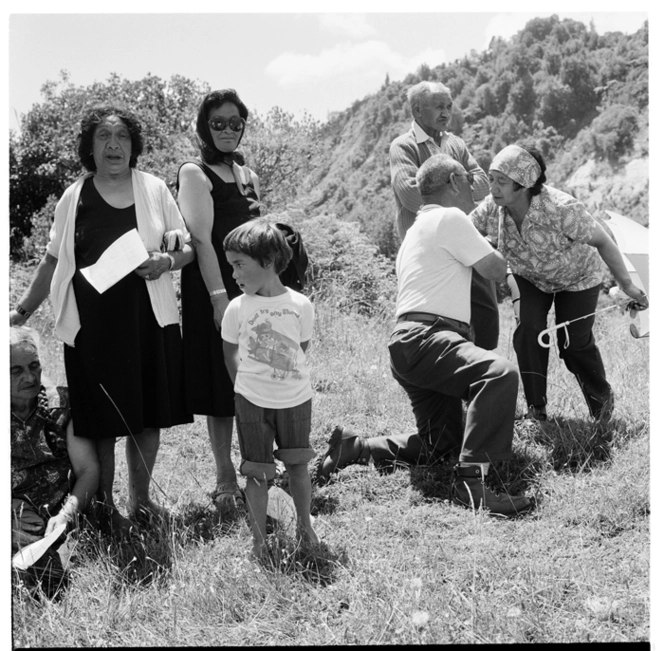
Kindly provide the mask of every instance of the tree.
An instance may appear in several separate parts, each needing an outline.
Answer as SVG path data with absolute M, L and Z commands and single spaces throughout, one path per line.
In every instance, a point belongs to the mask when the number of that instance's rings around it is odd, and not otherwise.
M 258 175 L 261 191 L 261 200 L 269 210 L 282 209 L 297 196 L 303 185 L 305 176 L 313 170 L 315 162 L 321 155 L 322 146 L 318 136 L 320 124 L 306 113 L 301 120 L 296 120 L 293 115 L 275 106 L 263 118 L 257 114 L 251 116 L 241 148 L 249 167 Z

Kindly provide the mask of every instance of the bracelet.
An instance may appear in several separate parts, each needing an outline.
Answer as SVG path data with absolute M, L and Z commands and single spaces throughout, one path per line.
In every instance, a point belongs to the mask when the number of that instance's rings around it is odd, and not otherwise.
M 171 271 L 173 269 L 175 262 L 174 256 L 167 252 L 166 254 L 168 257 L 170 261 L 169 269 L 167 270 Z
M 209 296 L 211 297 L 227 293 L 227 290 L 225 289 L 218 289 L 210 292 L 209 291 Z
M 30 317 L 32 313 L 32 312 L 26 310 L 18 304 L 15 308 L 16 312 L 20 315 L 26 318 Z
M 512 304 L 517 303 L 515 302 L 520 301 L 520 297 L 516 297 L 518 298 L 512 299 Z

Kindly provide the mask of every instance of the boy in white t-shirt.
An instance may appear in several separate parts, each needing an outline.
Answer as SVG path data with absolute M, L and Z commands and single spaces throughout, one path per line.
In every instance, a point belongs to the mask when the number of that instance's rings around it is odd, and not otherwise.
M 268 483 L 276 474 L 275 457 L 283 462 L 288 473 L 290 490 L 296 510 L 298 538 L 303 542 L 319 543 L 310 519 L 311 485 L 307 464 L 316 455 L 310 444 L 312 388 L 304 354 L 313 332 L 314 317 L 313 306 L 305 296 L 284 286 L 279 277 L 290 261 L 292 252 L 282 232 L 265 218 L 257 218 L 245 223 L 229 233 L 223 244 L 227 259 L 233 268 L 233 276 L 244 293 L 230 302 L 223 317 L 221 332 L 226 365 L 235 388 L 236 421 L 242 460 L 239 472 L 247 478 L 245 492 L 253 540 L 253 555 L 260 559 L 266 551 L 266 534 Z M 273 451 L 275 440 L 278 449 Z

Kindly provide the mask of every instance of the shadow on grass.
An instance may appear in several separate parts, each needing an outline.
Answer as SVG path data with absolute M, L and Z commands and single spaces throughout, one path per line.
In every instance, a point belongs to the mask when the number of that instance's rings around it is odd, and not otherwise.
M 228 509 L 224 511 L 219 511 L 213 507 L 193 503 L 186 506 L 182 514 L 173 519 L 174 525 L 183 544 L 191 541 L 202 542 L 208 542 L 220 536 L 227 536 L 238 526 L 244 523 L 245 519 L 244 509 Z
M 229 511 L 220 514 L 214 509 L 196 504 L 189 504 L 181 515 L 172 514 L 168 517 L 151 516 L 135 522 L 129 534 L 115 535 L 101 529 L 94 517 L 86 521 L 79 534 L 76 553 L 80 560 L 87 559 L 97 564 L 107 565 L 110 573 L 116 580 L 116 587 L 126 584 L 146 586 L 166 579 L 170 576 L 175 550 L 193 543 L 207 542 L 222 535 L 227 535 L 239 524 L 244 522 L 244 512 L 240 510 Z
M 299 578 L 310 583 L 324 587 L 329 586 L 334 580 L 339 569 L 348 564 L 348 556 L 345 550 L 336 551 L 330 548 L 324 541 L 314 545 L 298 543 L 291 538 L 283 536 L 277 529 L 268 534 L 268 543 L 269 553 L 261 561 L 262 567 L 269 572 L 278 573 Z
M 545 449 L 548 462 L 554 471 L 575 473 L 587 471 L 609 460 L 612 454 L 616 440 L 625 438 L 624 434 L 629 431 L 629 426 L 620 419 L 612 419 L 605 423 L 575 418 L 557 418 L 541 423 L 526 421 L 522 424 L 520 434 L 523 439 Z

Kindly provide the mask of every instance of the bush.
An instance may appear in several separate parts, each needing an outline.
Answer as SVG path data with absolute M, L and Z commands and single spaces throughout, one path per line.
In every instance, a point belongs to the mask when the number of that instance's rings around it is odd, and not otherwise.
M 325 214 L 306 218 L 302 209 L 272 216 L 276 219 L 287 222 L 300 231 L 309 257 L 306 292 L 315 300 L 323 300 L 345 313 L 357 313 L 370 316 L 382 313 L 391 313 L 394 309 L 396 293 L 396 277 L 393 263 L 379 253 L 377 247 L 371 244 L 367 236 L 361 232 L 359 223 L 342 221 L 333 215 Z
M 616 162 L 620 157 L 629 153 L 633 147 L 635 137 L 638 133 L 639 127 L 638 112 L 631 107 L 623 105 L 614 105 L 609 107 L 594 120 L 591 127 L 595 142 L 595 148 L 597 153 L 612 162 Z

